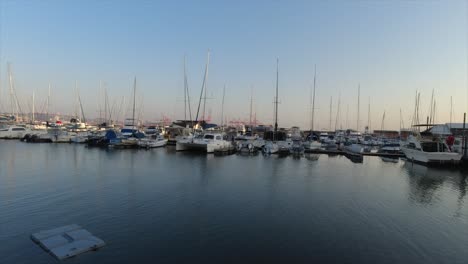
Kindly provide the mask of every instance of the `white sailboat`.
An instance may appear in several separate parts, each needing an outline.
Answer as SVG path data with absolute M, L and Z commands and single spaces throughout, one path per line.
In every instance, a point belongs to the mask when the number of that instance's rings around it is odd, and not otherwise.
M 314 127 L 314 123 L 315 103 L 316 81 L 316 68 L 315 66 L 314 74 L 313 91 L 311 111 L 311 128 L 310 133 L 306 140 L 303 143 L 304 148 L 310 150 L 316 150 L 320 149 L 322 145 L 319 138 L 313 135 Z
M 195 150 L 202 151 L 208 153 L 214 153 L 214 151 L 230 147 L 232 143 L 223 139 L 223 134 L 219 133 L 214 133 L 204 132 L 194 136 L 191 135 L 177 139 L 176 146 L 176 151 L 184 151 Z M 208 50 L 207 57 L 207 61 L 205 67 L 205 72 L 202 85 L 197 112 L 194 124 L 198 122 L 198 118 L 200 111 L 201 101 L 204 94 L 203 111 L 203 121 L 205 121 L 205 114 L 206 88 L 208 73 L 210 53 Z M 198 124 L 192 127 L 198 127 Z
M 285 133 L 280 133 L 278 130 L 278 106 L 279 100 L 278 96 L 279 68 L 279 59 L 277 59 L 276 83 L 276 94 L 274 102 L 275 105 L 274 110 L 275 121 L 274 130 L 272 134 L 272 138 L 267 138 L 265 144 L 262 151 L 266 154 L 280 154 L 285 153 L 285 154 L 290 152 L 290 148 L 292 144 L 292 141 L 287 142 L 286 139 Z

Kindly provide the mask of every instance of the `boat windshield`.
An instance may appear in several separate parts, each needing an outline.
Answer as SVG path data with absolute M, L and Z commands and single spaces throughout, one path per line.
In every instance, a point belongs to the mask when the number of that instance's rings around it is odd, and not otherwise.
M 446 152 L 447 149 L 446 148 L 445 144 L 438 142 L 421 142 L 421 146 L 423 151 L 426 152 Z

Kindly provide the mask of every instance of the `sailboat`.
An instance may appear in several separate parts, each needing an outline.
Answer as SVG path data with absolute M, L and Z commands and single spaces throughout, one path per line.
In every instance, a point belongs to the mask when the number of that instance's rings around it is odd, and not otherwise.
M 217 150 L 227 148 L 231 146 L 231 142 L 224 140 L 222 133 L 200 133 L 195 136 L 184 137 L 176 141 L 176 151 L 182 151 L 197 150 L 202 151 L 208 153 L 213 153 Z M 196 127 L 201 129 L 203 125 L 197 124 L 200 111 L 202 97 L 204 94 L 203 111 L 203 120 L 205 116 L 206 90 L 206 86 L 208 74 L 209 61 L 210 55 L 209 51 L 208 51 L 206 64 L 205 68 L 205 72 L 202 85 L 197 112 L 195 120 L 196 125 L 192 127 L 192 131 Z M 204 123 L 205 119 L 200 123 Z
M 312 150 L 316 150 L 320 149 L 322 145 L 319 139 L 320 138 L 315 135 L 314 134 L 314 121 L 315 105 L 315 101 L 316 81 L 316 66 L 314 72 L 313 94 L 312 100 L 311 119 L 311 129 L 309 134 L 306 139 L 306 140 L 303 144 L 305 149 Z
M 292 141 L 288 142 L 286 140 L 286 133 L 278 131 L 278 105 L 279 101 L 278 94 L 279 69 L 279 59 L 277 59 L 276 83 L 276 94 L 274 102 L 275 107 L 274 108 L 274 114 L 275 118 L 274 131 L 270 131 L 264 134 L 265 144 L 262 151 L 266 154 L 289 154 L 290 150 L 290 145 L 292 145 Z

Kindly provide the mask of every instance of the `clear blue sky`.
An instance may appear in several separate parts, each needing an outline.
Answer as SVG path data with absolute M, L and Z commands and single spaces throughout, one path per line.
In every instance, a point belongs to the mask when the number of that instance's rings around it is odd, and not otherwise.
M 18 94 L 24 109 L 34 90 L 37 100 L 43 102 L 47 94 L 48 82 L 52 83 L 52 111 L 63 113 L 74 111 L 74 81 L 78 81 L 87 116 L 97 116 L 100 79 L 106 82 L 111 101 L 120 102 L 122 96 L 130 97 L 133 77 L 137 77 L 139 94 L 145 120 L 158 120 L 164 114 L 173 118 L 183 118 L 183 55 L 187 55 L 189 84 L 194 109 L 201 88 L 206 52 L 211 49 L 211 61 L 208 82 L 209 104 L 214 122 L 219 122 L 223 84 L 227 84 L 225 111 L 227 117 L 248 120 L 250 95 L 252 86 L 257 118 L 266 123 L 272 123 L 276 64 L 276 57 L 280 60 L 279 85 L 280 89 L 279 126 L 299 125 L 303 128 L 310 128 L 310 92 L 314 68 L 317 64 L 316 128 L 328 128 L 330 97 L 333 96 L 332 127 L 335 123 L 338 96 L 341 92 L 341 112 L 339 124 L 346 126 L 346 115 L 349 127 L 355 128 L 357 116 L 357 85 L 361 85 L 360 129 L 367 123 L 368 100 L 371 99 L 371 128 L 380 129 L 383 112 L 386 111 L 385 128 L 398 128 L 400 107 L 403 112 L 405 125 L 409 124 L 414 105 L 415 90 L 421 91 L 421 116 L 427 115 L 432 89 L 435 89 L 437 104 L 437 121 L 448 121 L 451 95 L 453 97 L 455 117 L 460 122 L 467 105 L 467 1 L 367 1 L 361 0 L 321 1 L 45 1 L 0 0 L 1 14 L 1 82 L 0 101 L 5 112 L 9 109 L 7 102 L 6 62 L 11 61 Z

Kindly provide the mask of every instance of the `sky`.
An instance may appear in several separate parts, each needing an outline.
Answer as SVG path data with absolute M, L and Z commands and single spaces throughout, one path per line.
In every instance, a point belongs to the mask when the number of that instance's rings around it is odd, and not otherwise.
M 297 126 L 306 129 L 311 127 L 311 94 L 316 66 L 315 129 L 348 128 L 363 130 L 370 120 L 371 129 L 399 129 L 401 122 L 407 127 L 411 124 L 416 91 L 421 92 L 420 117 L 427 117 L 433 89 L 436 102 L 436 123 L 449 122 L 452 96 L 453 122 L 462 122 L 463 113 L 467 111 L 468 32 L 467 1 L 408 0 L 404 1 L 377 0 L 285 1 L 118 1 L 0 0 L 0 111 L 10 112 L 7 62 L 11 65 L 17 95 L 24 112 L 30 108 L 34 91 L 37 111 L 42 110 L 51 83 L 51 113 L 74 113 L 76 100 L 75 85 L 77 81 L 86 117 L 98 117 L 104 101 L 100 80 L 107 89 L 110 104 L 123 113 L 120 119 L 130 114 L 128 102 L 132 95 L 133 79 L 137 78 L 137 104 L 144 120 L 159 120 L 164 116 L 174 119 L 184 119 L 183 60 L 186 55 L 188 80 L 192 110 L 197 108 L 208 50 L 211 50 L 207 86 L 207 113 L 216 124 L 221 122 L 223 87 L 226 85 L 224 115 L 228 120 L 249 120 L 251 94 L 253 99 L 253 111 L 260 122 L 272 125 L 276 78 L 276 60 L 279 59 L 279 127 Z M 358 115 L 358 85 L 360 89 L 359 120 Z

